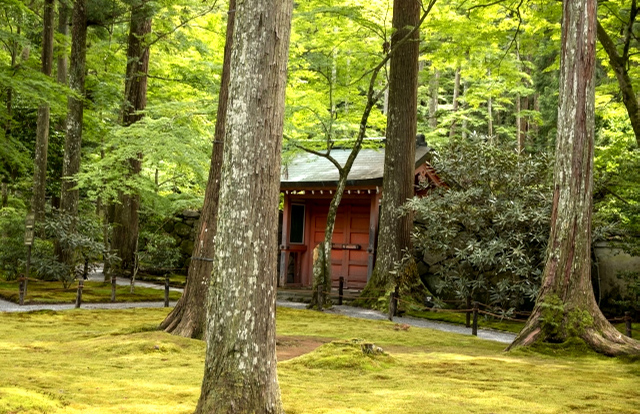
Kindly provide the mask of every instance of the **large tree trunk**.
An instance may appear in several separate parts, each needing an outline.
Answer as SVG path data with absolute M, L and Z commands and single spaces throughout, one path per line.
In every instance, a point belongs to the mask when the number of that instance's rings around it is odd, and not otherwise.
M 219 200 L 219 209 L 212 276 L 209 289 L 206 337 L 207 345 L 203 383 L 196 413 L 283 413 L 277 376 L 275 348 L 275 320 L 277 233 L 281 147 L 284 112 L 284 99 L 292 4 L 292 0 L 247 0 L 238 3 L 236 8 L 225 137 L 224 159 Z
M 414 195 L 415 157 L 417 118 L 417 90 L 419 43 L 419 31 L 415 31 L 411 40 L 401 45 L 391 59 L 389 81 L 389 113 L 387 119 L 384 172 L 381 210 L 375 268 L 362 294 L 364 298 L 383 296 L 385 291 L 394 283 L 399 282 L 398 277 L 392 277 L 393 268 L 401 262 L 404 253 L 411 250 L 411 232 L 413 224 L 413 216 L 409 214 L 400 215 L 400 209 L 404 203 Z M 420 4 L 413 0 L 394 0 L 393 9 L 393 27 L 395 31 L 391 41 L 392 46 L 407 35 L 420 21 Z M 410 275 L 398 275 L 404 277 L 417 278 L 417 273 Z M 371 304 L 378 300 L 366 300 L 363 302 Z M 437 97 L 437 87 L 435 93 Z
M 50 110 L 49 105 L 45 103 L 38 106 L 35 154 L 34 179 L 32 206 L 32 210 L 35 214 L 35 218 L 38 223 L 44 221 L 45 209 L 46 176 L 49 133 Z M 44 8 L 42 54 L 42 73 L 51 77 L 53 62 L 53 44 L 54 22 L 55 13 L 54 6 L 54 0 L 45 0 Z
M 592 210 L 594 134 L 596 11 L 596 0 L 565 0 L 563 4 L 562 40 L 558 128 L 554 177 L 555 182 L 548 253 L 540 291 L 532 314 L 524 327 L 509 348 L 524 346 L 543 341 L 561 342 L 573 337 L 579 337 L 596 350 L 609 355 L 628 353 L 640 353 L 640 343 L 624 336 L 609 324 L 599 309 L 594 297 L 590 274 L 591 266 L 590 255 Z
M 147 35 L 151 33 L 151 11 L 147 0 L 144 0 L 136 3 L 132 6 L 127 54 L 127 62 L 125 84 L 125 100 L 123 108 L 123 125 L 128 126 L 140 120 L 143 116 L 140 111 L 145 109 L 146 105 L 147 85 L 147 76 L 149 61 L 149 49 Z M 120 271 L 124 274 L 133 274 L 138 241 L 139 225 L 138 212 L 140 204 L 140 195 L 133 190 L 120 192 L 119 199 L 115 209 L 113 240 L 113 247 L 117 252 L 120 259 Z M 140 174 L 142 161 L 142 153 L 136 157 L 128 160 L 130 175 Z
M 225 132 L 225 122 L 229 92 L 230 65 L 233 40 L 236 0 L 230 0 L 223 65 L 212 156 L 204 203 L 200 219 L 200 227 L 189 266 L 187 278 L 183 294 L 173 310 L 161 324 L 160 328 L 170 333 L 187 337 L 201 339 L 204 334 L 206 315 L 205 301 L 212 269 L 211 259 L 214 253 L 214 238 L 216 234 L 217 226 L 216 222 L 218 209 L 223 157 Z
M 76 0 L 73 7 L 72 24 L 72 43 L 69 85 L 74 94 L 69 96 L 63 162 L 61 200 L 60 206 L 63 213 L 76 218 L 78 214 L 78 202 L 79 198 L 76 181 L 70 178 L 79 172 L 80 167 L 83 120 L 83 104 L 85 76 L 87 28 L 87 0 Z M 72 264 L 74 252 L 66 251 L 56 243 L 56 249 L 60 260 L 68 264 Z
M 638 146 L 640 148 L 640 106 L 638 102 L 628 70 L 629 58 L 629 46 L 625 47 L 621 57 L 615 45 L 601 24 L 597 22 L 597 34 L 598 38 L 609 58 L 609 62 L 616 76 L 625 107 L 626 107 Z M 632 1 L 631 15 L 635 18 L 637 13 L 636 0 Z

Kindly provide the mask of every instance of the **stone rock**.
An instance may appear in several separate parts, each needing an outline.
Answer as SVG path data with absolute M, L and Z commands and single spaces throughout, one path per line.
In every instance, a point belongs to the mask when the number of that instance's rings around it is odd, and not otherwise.
M 174 230 L 175 234 L 176 234 L 182 237 L 188 236 L 190 233 L 192 228 L 189 226 L 183 223 L 180 222 L 175 224 Z
M 186 218 L 200 219 L 199 218 L 201 213 L 199 211 L 195 210 L 185 210 L 182 212 L 182 216 Z
M 174 224 L 172 220 L 168 220 L 163 226 L 164 231 L 168 233 L 172 233 L 174 230 Z
M 194 243 L 192 240 L 183 240 L 181 244 L 180 245 L 180 249 L 181 253 L 185 254 L 190 256 L 193 253 Z

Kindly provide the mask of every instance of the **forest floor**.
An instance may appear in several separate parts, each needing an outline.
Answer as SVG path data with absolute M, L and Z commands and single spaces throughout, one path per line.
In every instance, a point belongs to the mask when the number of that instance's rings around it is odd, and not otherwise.
M 288 414 L 317 413 L 435 413 L 640 413 L 640 360 L 602 357 L 578 345 L 550 345 L 538 350 L 521 350 L 505 353 L 503 344 L 474 337 L 414 327 L 405 328 L 393 322 L 357 319 L 335 314 L 279 307 L 277 313 L 277 333 L 278 375 L 285 409 Z M 137 413 L 192 413 L 198 398 L 204 363 L 204 342 L 168 335 L 155 329 L 170 309 L 81 310 L 0 313 L 0 413 Z M 385 354 L 374 356 L 364 355 L 354 337 L 383 347 Z

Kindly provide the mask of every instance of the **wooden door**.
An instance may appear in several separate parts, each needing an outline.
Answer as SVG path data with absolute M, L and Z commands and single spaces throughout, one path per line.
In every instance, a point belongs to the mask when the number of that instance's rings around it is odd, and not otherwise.
M 340 277 L 344 277 L 346 287 L 353 288 L 363 288 L 367 281 L 368 254 L 370 210 L 369 204 L 353 203 L 346 203 L 339 206 L 332 241 L 336 246 L 331 251 L 332 271 L 332 283 L 337 286 Z M 315 205 L 312 211 L 312 249 L 324 240 L 324 236 L 328 207 Z M 348 247 L 359 246 L 359 249 L 342 248 L 342 244 Z M 310 263 L 308 271 L 312 274 L 312 263 Z

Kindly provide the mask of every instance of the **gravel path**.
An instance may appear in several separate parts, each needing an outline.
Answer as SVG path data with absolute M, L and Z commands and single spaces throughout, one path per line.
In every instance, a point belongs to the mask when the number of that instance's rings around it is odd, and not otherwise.
M 471 329 L 458 324 L 452 324 L 408 317 L 395 317 L 393 322 L 407 325 L 466 335 L 471 335 Z M 65 310 L 75 308 L 74 304 L 44 304 L 20 306 L 12 302 L 0 299 L 0 312 L 25 312 L 39 310 Z M 342 305 L 334 307 L 326 312 L 351 317 L 374 320 L 387 320 L 387 316 L 381 312 L 373 310 Z M 163 301 L 153 302 L 105 303 L 82 304 L 82 309 L 116 309 L 139 308 L 156 308 L 165 306 Z M 515 338 L 515 334 L 487 329 L 478 328 L 478 338 L 505 343 L 511 343 Z M 306 303 L 277 300 L 277 306 L 299 309 L 306 309 Z M 163 290 L 163 285 L 147 282 L 136 281 L 136 287 L 144 287 Z M 88 280 L 102 282 L 104 278 L 100 269 L 90 274 Z M 119 285 L 129 285 L 131 280 L 119 277 L 115 282 Z M 181 288 L 169 288 L 173 291 L 183 292 Z M 171 302 L 169 306 L 175 306 L 175 302 Z
M 394 317 L 393 322 L 401 324 L 406 324 L 411 326 L 438 330 L 441 331 L 466 335 L 471 335 L 471 329 L 459 324 L 453 324 L 409 317 Z M 376 320 L 387 320 L 387 316 L 381 312 L 373 310 L 341 305 L 343 306 L 335 306 L 324 312 L 365 319 Z M 495 341 L 503 343 L 510 343 L 514 340 L 516 335 L 508 332 L 479 328 L 478 331 L 478 338 Z M 306 304 L 294 302 L 278 301 L 277 304 L 279 306 L 300 309 L 306 309 Z

